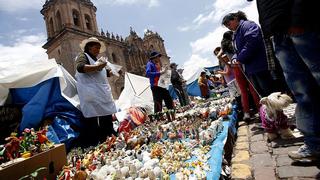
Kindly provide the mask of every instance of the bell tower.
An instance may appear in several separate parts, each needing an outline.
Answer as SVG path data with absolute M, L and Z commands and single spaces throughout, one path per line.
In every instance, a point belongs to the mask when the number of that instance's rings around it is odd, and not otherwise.
M 48 58 L 55 58 L 57 62 L 62 64 L 73 76 L 74 74 L 74 59 L 80 51 L 79 45 L 82 40 L 89 37 L 99 35 L 98 28 L 96 20 L 96 11 L 97 9 L 90 0 L 46 0 L 45 4 L 40 12 L 44 17 L 47 33 L 47 42 L 42 47 L 47 50 Z
M 156 32 L 150 31 L 152 30 L 148 30 L 144 33 L 144 37 L 143 40 L 144 46 L 147 50 L 148 54 L 149 53 L 153 51 L 157 51 L 160 52 L 162 56 L 161 57 L 161 63 L 164 65 L 169 65 L 170 63 L 170 57 L 167 55 L 166 50 L 164 45 L 164 41 L 160 35 Z

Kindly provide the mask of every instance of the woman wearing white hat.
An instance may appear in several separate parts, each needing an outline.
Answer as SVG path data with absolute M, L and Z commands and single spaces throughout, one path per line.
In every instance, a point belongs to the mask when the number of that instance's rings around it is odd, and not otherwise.
M 76 70 L 75 76 L 77 80 L 77 89 L 80 101 L 81 110 L 85 119 L 83 120 L 84 126 L 87 132 L 84 139 L 84 143 L 93 144 L 97 144 L 99 141 L 102 142 L 106 140 L 106 137 L 116 133 L 113 128 L 112 118 L 112 114 L 116 113 L 116 107 L 111 92 L 111 88 L 107 79 L 107 72 L 105 68 L 107 62 L 102 62 L 98 61 L 97 56 L 106 50 L 105 44 L 94 37 L 92 37 L 82 41 L 80 45 L 82 52 L 76 58 L 75 66 Z

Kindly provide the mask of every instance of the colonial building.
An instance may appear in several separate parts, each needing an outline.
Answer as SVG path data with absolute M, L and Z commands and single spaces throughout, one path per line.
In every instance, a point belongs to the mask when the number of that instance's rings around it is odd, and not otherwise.
M 94 36 L 105 43 L 107 51 L 100 55 L 108 57 L 108 58 L 111 63 L 117 64 L 123 66 L 123 72 L 128 72 L 143 76 L 145 76 L 145 66 L 147 62 L 149 53 L 154 50 L 158 51 L 162 54 L 161 61 L 164 65 L 169 63 L 169 58 L 167 55 L 163 40 L 158 33 L 147 30 L 144 34 L 143 38 L 139 37 L 135 31 L 130 26 L 130 34 L 125 38 L 115 34 L 107 32 L 99 31 L 96 19 L 96 13 L 97 9 L 90 0 L 46 0 L 40 13 L 44 16 L 48 38 L 46 43 L 43 46 L 50 58 L 54 58 L 57 62 L 62 64 L 65 69 L 73 75 L 75 74 L 74 64 L 74 60 L 81 50 L 79 46 L 82 40 Z M 124 73 L 120 77 L 112 76 L 109 80 L 113 93 L 114 99 L 119 96 L 124 85 Z

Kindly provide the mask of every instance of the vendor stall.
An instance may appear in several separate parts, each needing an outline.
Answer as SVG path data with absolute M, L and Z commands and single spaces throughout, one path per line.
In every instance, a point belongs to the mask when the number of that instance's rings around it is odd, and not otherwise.
M 155 114 L 148 114 L 140 115 L 147 112 L 138 108 L 130 112 L 135 112 L 137 116 L 131 116 L 130 113 L 126 116 L 127 120 L 134 125 L 130 130 L 124 130 L 117 136 L 109 137 L 106 142 L 86 150 L 75 149 L 69 153 L 68 158 L 69 166 L 62 171 L 71 171 L 65 174 L 74 174 L 83 173 L 87 176 L 94 179 L 141 179 L 145 178 L 154 179 L 158 178 L 163 179 L 219 179 L 221 174 L 222 164 L 224 157 L 224 148 L 227 142 L 228 136 L 236 133 L 235 127 L 236 123 L 236 107 L 232 105 L 229 98 L 221 98 L 215 100 L 211 99 L 208 101 L 193 103 L 189 107 L 184 107 L 176 111 L 167 111 Z M 64 179 L 63 172 L 59 179 Z

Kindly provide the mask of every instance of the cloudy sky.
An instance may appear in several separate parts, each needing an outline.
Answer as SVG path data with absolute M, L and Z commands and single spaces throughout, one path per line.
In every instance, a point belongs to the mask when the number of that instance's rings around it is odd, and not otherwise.
M 162 0 L 91 0 L 97 8 L 97 20 L 99 28 L 125 37 L 129 35 L 131 25 L 141 38 L 145 30 L 148 29 L 158 32 L 164 40 L 167 52 L 170 57 L 172 62 L 176 62 L 182 67 L 191 71 L 199 66 L 211 66 L 217 64 L 217 60 L 212 55 L 212 50 L 219 45 L 222 35 L 227 29 L 221 25 L 221 21 L 224 15 L 230 12 L 241 10 L 245 12 L 250 20 L 257 22 L 258 17 L 255 2 L 250 3 L 245 0 Z M 32 58 L 47 59 L 46 51 L 41 47 L 46 41 L 46 32 L 44 20 L 40 12 L 45 0 L 0 0 L 0 59 L 8 59 L 23 58 L 27 60 Z

